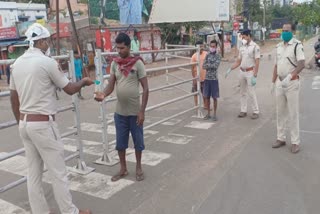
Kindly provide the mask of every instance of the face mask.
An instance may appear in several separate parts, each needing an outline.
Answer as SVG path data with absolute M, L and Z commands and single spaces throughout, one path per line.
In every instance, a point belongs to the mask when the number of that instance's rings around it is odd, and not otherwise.
M 282 33 L 281 37 L 284 42 L 289 42 L 293 37 L 293 36 L 292 32 L 282 32 Z
M 242 40 L 242 44 L 245 45 L 247 44 L 247 40 L 243 39 Z
M 212 48 L 210 47 L 209 49 L 211 53 L 216 53 L 216 48 Z

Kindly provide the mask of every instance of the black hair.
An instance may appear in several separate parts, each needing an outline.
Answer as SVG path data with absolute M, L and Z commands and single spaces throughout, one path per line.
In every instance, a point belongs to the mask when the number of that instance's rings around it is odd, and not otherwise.
M 202 45 L 203 45 L 203 41 L 197 41 L 195 44 L 195 46 Z
M 291 26 L 291 30 L 294 31 L 295 29 L 295 24 L 292 23 L 288 21 L 286 22 L 285 23 L 284 21 L 283 26 L 286 25 L 290 25 Z
M 123 43 L 127 46 L 129 47 L 131 43 L 131 39 L 130 38 L 127 34 L 123 33 L 119 33 L 116 38 L 115 41 L 118 45 L 119 44 Z
M 209 43 L 212 44 L 214 43 L 217 47 L 218 46 L 218 42 L 216 40 L 213 40 Z
M 251 38 L 251 30 L 245 30 L 241 32 L 241 35 L 250 36 Z
M 80 53 L 76 50 L 73 51 L 74 55 L 76 55 Z

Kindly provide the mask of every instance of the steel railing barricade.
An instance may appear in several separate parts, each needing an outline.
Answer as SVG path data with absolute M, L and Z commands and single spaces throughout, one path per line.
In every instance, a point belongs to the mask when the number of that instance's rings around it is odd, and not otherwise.
M 64 161 L 68 161 L 75 158 L 78 158 L 76 167 L 70 168 L 71 172 L 72 171 L 79 174 L 87 174 L 96 169 L 87 167 L 84 161 L 82 137 L 81 135 L 80 118 L 79 103 L 79 99 L 76 94 L 72 96 L 72 105 L 65 106 L 58 109 L 58 113 L 65 112 L 70 110 L 74 111 L 75 125 L 75 129 L 61 134 L 61 138 L 63 138 L 74 135 L 77 137 L 78 147 L 76 152 L 66 157 Z M 75 77 L 74 60 L 73 53 L 74 52 L 70 51 L 69 55 L 54 56 L 53 59 L 69 59 L 69 73 L 71 72 L 72 79 L 75 81 Z M 23 177 L 16 181 L 10 183 L 0 188 L 0 193 L 4 192 L 13 188 L 27 181 L 27 177 Z M 23 147 L 14 151 L 4 154 L 0 156 L 0 162 L 4 161 L 15 156 L 22 154 L 26 151 Z M 0 123 L 0 130 L 8 128 L 17 125 L 17 123 L 14 119 L 13 121 L 7 121 L 9 122 Z M 0 60 L 0 64 L 4 64 L 6 65 L 14 63 L 15 60 Z M 5 92 L 0 92 L 0 97 L 9 97 L 11 92 L 7 91 Z
M 169 104 L 189 98 L 189 97 L 198 96 L 199 105 L 170 116 L 154 123 L 144 127 L 145 130 L 160 124 L 174 118 L 195 110 L 197 110 L 197 116 L 202 118 L 202 113 L 200 109 L 201 102 L 202 96 L 200 90 L 200 84 L 199 80 L 200 72 L 200 47 L 188 46 L 175 46 L 180 49 L 167 49 L 167 47 L 172 46 L 166 44 L 166 48 L 165 50 L 151 51 L 145 51 L 135 52 L 140 54 L 153 53 L 162 53 L 180 51 L 191 50 L 195 50 L 199 53 L 199 57 L 197 58 L 198 62 L 191 62 L 175 65 L 168 65 L 168 55 L 166 54 L 165 66 L 163 67 L 154 68 L 146 69 L 146 72 L 149 73 L 156 71 L 166 70 L 166 74 L 167 78 L 166 84 L 157 88 L 150 89 L 149 92 L 153 92 L 171 88 L 173 87 L 177 87 L 180 85 L 197 80 L 198 84 L 198 91 L 191 93 L 185 90 L 182 91 L 189 93 L 183 96 L 177 97 L 171 100 L 146 108 L 146 112 L 156 109 Z M 118 160 L 113 157 L 114 153 L 112 153 L 110 149 L 110 145 L 108 139 L 108 125 L 113 123 L 114 119 L 107 120 L 106 115 L 106 104 L 117 100 L 116 96 L 111 98 L 106 98 L 103 102 L 99 102 L 101 123 L 102 132 L 103 154 L 101 158 L 95 161 L 95 163 L 100 164 L 111 166 L 119 162 Z M 102 53 L 98 48 L 96 51 L 95 63 L 96 69 L 96 79 L 100 81 L 99 91 L 103 91 L 103 81 L 111 76 L 109 74 L 103 75 L 101 57 L 108 56 L 116 56 L 119 54 L 115 52 L 106 52 Z M 197 68 L 197 77 L 185 80 L 182 78 L 169 74 L 169 69 L 179 68 L 178 69 L 188 66 L 191 66 L 196 64 Z M 168 77 L 170 76 L 172 76 L 181 81 L 169 84 Z M 140 91 L 140 96 L 142 93 Z
M 120 162 L 116 159 L 114 157 L 113 159 L 111 154 L 110 153 L 108 137 L 107 133 L 108 125 L 107 119 L 106 116 L 107 113 L 106 108 L 106 103 L 102 101 L 103 102 L 99 102 L 100 113 L 102 132 L 103 153 L 102 157 L 95 161 L 94 163 L 102 165 L 112 166 Z M 96 70 L 95 68 L 96 74 L 96 78 L 100 83 L 99 87 L 99 91 L 103 91 L 104 89 L 104 77 L 102 67 L 102 54 L 100 49 L 96 49 L 95 56 L 95 64 Z

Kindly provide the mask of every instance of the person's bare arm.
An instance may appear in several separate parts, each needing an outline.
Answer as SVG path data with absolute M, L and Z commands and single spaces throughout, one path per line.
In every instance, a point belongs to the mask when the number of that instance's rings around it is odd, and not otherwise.
M 233 70 L 240 66 L 241 62 L 241 60 L 239 57 L 236 62 L 232 65 L 231 70 Z
M 105 97 L 109 96 L 112 92 L 113 92 L 116 80 L 116 78 L 114 74 L 110 74 L 110 78 L 109 79 L 108 84 L 104 90 L 102 91 L 104 92 L 95 92 L 95 100 L 99 102 L 103 101 Z
M 277 73 L 277 65 L 275 65 L 274 68 L 272 80 L 272 83 L 275 83 L 278 76 Z
M 144 113 L 145 115 L 145 110 L 148 102 L 149 92 L 148 82 L 147 77 L 142 77 L 144 78 L 139 79 L 141 85 L 143 89 L 142 98 L 142 102 L 140 110 L 138 114 L 137 123 L 139 126 L 143 125 L 144 120 L 145 118 Z
M 68 95 L 72 95 L 80 91 L 83 86 L 89 86 L 93 84 L 93 82 L 90 78 L 86 77 L 81 80 L 77 82 L 71 83 L 70 81 L 63 89 Z
M 260 60 L 261 59 L 257 58 L 255 60 L 254 74 L 254 75 L 256 78 L 259 70 L 259 68 Z
M 298 60 L 297 66 L 293 72 L 292 73 L 292 77 L 295 78 L 298 74 L 299 76 L 299 74 L 305 67 L 305 60 L 300 60 L 299 62 Z
M 19 107 L 20 109 L 20 104 L 18 94 L 16 90 L 10 90 L 10 98 L 12 111 L 18 124 L 19 124 L 20 116 L 20 112 Z

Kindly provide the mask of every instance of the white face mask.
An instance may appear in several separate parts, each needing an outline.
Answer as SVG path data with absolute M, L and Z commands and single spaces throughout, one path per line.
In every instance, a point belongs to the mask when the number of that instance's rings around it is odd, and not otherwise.
M 243 39 L 242 40 L 242 44 L 245 45 L 247 44 L 247 40 Z
M 49 46 L 48 48 L 44 54 L 49 57 L 51 56 L 51 50 Z

